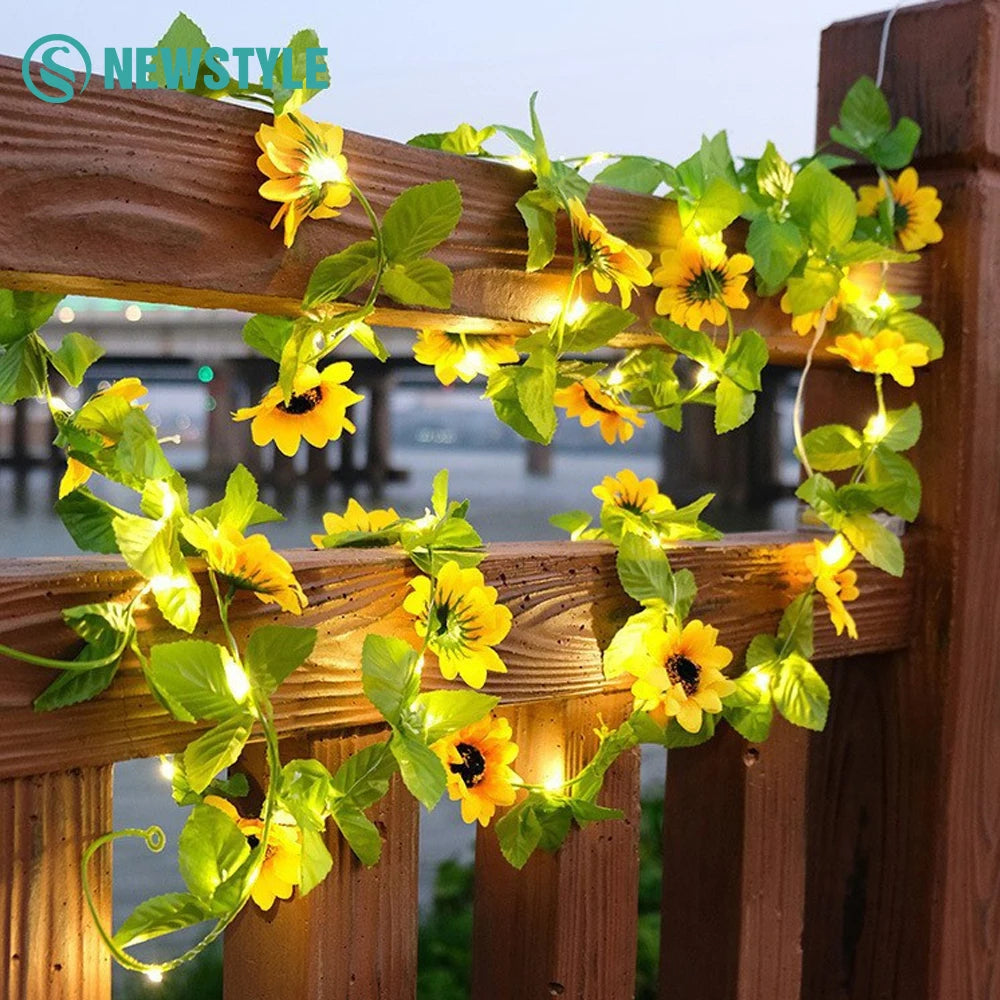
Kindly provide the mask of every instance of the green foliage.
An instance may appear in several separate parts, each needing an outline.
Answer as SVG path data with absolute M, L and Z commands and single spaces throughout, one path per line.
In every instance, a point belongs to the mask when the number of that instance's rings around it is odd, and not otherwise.
M 911 118 L 903 117 L 893 126 L 889 105 L 884 95 L 871 78 L 864 76 L 853 85 L 845 97 L 840 109 L 839 124 L 830 128 L 831 139 L 845 147 L 861 154 L 877 166 L 887 169 L 898 169 L 906 166 L 910 161 L 921 133 L 919 126 Z

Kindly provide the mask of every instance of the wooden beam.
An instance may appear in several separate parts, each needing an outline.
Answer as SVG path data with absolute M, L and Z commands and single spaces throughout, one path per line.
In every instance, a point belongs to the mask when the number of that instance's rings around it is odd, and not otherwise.
M 490 679 L 486 689 L 512 703 L 596 694 L 609 688 L 601 669 L 600 651 L 634 605 L 619 589 L 612 546 L 598 543 L 532 543 L 495 546 L 481 568 L 515 615 L 511 634 L 499 648 L 510 671 Z M 290 557 L 311 603 L 300 622 L 320 628 L 320 638 L 312 661 L 289 678 L 275 698 L 276 719 L 282 734 L 338 729 L 378 721 L 372 706 L 362 695 L 358 663 L 363 637 L 372 632 L 412 637 L 412 619 L 400 609 L 413 568 L 396 553 L 374 550 L 343 550 L 331 552 L 293 552 Z M 48 671 L 4 660 L 4 683 L 0 689 L 0 776 L 24 775 L 62 768 L 67 763 L 98 764 L 174 751 L 184 746 L 197 730 L 172 720 L 152 699 L 135 664 L 127 664 L 110 690 L 94 701 L 39 716 L 30 703 L 54 676 Z M 767 534 L 677 548 L 671 556 L 675 566 L 692 568 L 703 594 L 694 610 L 721 629 L 723 641 L 740 653 L 755 633 L 773 630 L 785 603 L 804 581 L 802 561 L 808 542 Z M 78 642 L 59 620 L 61 607 L 125 596 L 136 586 L 136 577 L 114 557 L 9 561 L 0 566 L 0 643 L 56 658 L 72 653 Z M 861 637 L 856 643 L 837 638 L 825 624 L 817 632 L 818 657 L 900 648 L 909 641 L 908 611 L 914 574 L 898 581 L 870 569 L 860 569 L 862 596 L 855 611 Z M 241 637 L 258 624 L 278 620 L 275 610 L 247 593 L 238 598 L 233 610 L 234 630 Z M 180 638 L 151 611 L 143 616 L 144 643 Z M 207 612 L 196 636 L 217 636 Z M 424 682 L 446 686 L 440 678 L 426 677 Z

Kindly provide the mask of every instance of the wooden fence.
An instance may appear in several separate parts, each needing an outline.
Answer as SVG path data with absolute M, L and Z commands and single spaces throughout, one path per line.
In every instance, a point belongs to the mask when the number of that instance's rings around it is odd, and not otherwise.
M 963 0 L 900 10 L 890 36 L 885 84 L 896 113 L 912 115 L 925 127 L 917 167 L 941 191 L 946 241 L 917 267 L 897 269 L 944 333 L 948 353 L 916 389 L 929 431 L 916 453 L 926 492 L 919 526 L 907 540 L 909 568 L 904 582 L 863 571 L 856 644 L 819 629 L 816 652 L 835 696 L 828 729 L 818 737 L 778 724 L 766 745 L 750 746 L 728 729 L 707 745 L 671 755 L 666 791 L 661 995 L 665 998 L 978 1000 L 1000 996 L 1000 622 L 995 575 L 1000 559 L 1000 338 L 992 331 L 1000 311 L 1000 181 L 1000 3 Z M 364 220 L 351 209 L 335 224 L 307 225 L 289 253 L 266 227 L 270 211 L 256 194 L 252 111 L 166 92 L 104 92 L 96 80 L 68 105 L 45 105 L 26 93 L 17 59 L 0 58 L 0 285 L 278 312 L 291 309 L 315 260 L 360 236 Z M 99 700 L 47 716 L 29 707 L 51 675 L 5 661 L 0 701 L 0 928 L 8 958 L 0 964 L 0 995 L 16 1000 L 108 998 L 110 965 L 82 906 L 78 860 L 85 843 L 112 826 L 111 764 L 179 749 L 194 730 L 167 717 L 146 694 L 133 664 Z M 610 774 L 602 801 L 625 809 L 627 820 L 574 833 L 558 855 L 533 858 L 521 873 L 506 867 L 488 830 L 477 845 L 473 996 L 478 1000 L 624 1000 L 632 996 L 636 925 L 638 757 L 622 758 Z M 400 786 L 377 809 L 386 845 L 379 866 L 364 870 L 331 832 L 335 872 L 316 892 L 268 914 L 247 910 L 225 937 L 225 997 L 402 1000 L 413 996 L 416 970 L 418 808 Z M 624 605 L 609 548 L 595 545 L 496 546 L 482 568 L 514 613 L 514 628 L 501 650 L 510 670 L 488 687 L 504 697 L 524 748 L 517 767 L 530 781 L 559 756 L 570 771 L 591 748 L 595 709 L 612 722 L 628 711 L 629 694 L 603 679 L 598 655 L 610 617 Z M 361 695 L 357 653 L 366 631 L 398 632 L 408 569 L 386 553 L 330 552 L 291 555 L 311 603 L 304 619 L 321 630 L 316 654 L 284 687 L 274 705 L 287 753 L 311 752 L 331 768 L 377 733 L 373 711 Z M 453 327 L 522 329 L 561 288 L 561 277 L 523 275 L 524 235 L 513 205 L 527 181 L 514 170 L 349 134 L 345 148 L 356 177 L 380 210 L 405 185 L 449 175 L 461 184 L 466 214 L 442 256 L 457 271 Z M 797 582 L 803 541 L 761 534 L 682 548 L 675 559 L 698 575 L 703 613 L 735 649 L 774 625 Z M 0 642 L 52 656 L 73 649 L 58 609 L 128 593 L 136 579 L 112 558 L 10 561 L 0 567 Z M 818 124 L 822 138 L 849 84 L 875 66 L 884 15 L 836 25 L 823 35 Z M 673 221 L 666 203 L 595 188 L 592 205 L 613 231 L 642 244 Z M 856 419 L 870 410 L 849 372 L 825 367 L 812 380 L 809 403 L 815 419 Z M 796 365 L 804 352 L 797 337 L 769 332 L 775 358 Z M 236 605 L 238 630 L 269 614 L 251 598 Z M 386 307 L 380 321 L 422 326 L 429 316 Z M 107 857 L 96 888 L 99 904 L 110 919 L 111 875 Z M 762 329 L 782 329 L 771 307 L 754 304 Z

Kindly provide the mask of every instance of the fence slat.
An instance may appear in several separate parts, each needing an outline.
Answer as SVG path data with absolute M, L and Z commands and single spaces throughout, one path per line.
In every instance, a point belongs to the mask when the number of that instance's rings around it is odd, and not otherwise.
M 799 1000 L 805 868 L 805 815 L 806 733 L 777 719 L 767 742 L 753 747 L 727 726 L 708 744 L 669 753 L 664 810 L 664 845 L 660 996 L 666 1000 L 697 996 L 721 1000 Z
M 476 1000 L 524 1000 L 536 997 L 560 996 L 570 1000 L 631 1000 L 634 993 L 638 876 L 639 758 L 636 749 L 622 756 L 609 772 L 599 803 L 623 809 L 626 818 L 574 831 L 555 856 L 538 851 L 519 872 L 511 868 L 501 854 L 493 830 L 481 830 L 477 838 L 472 997 Z M 631 696 L 608 695 L 565 702 L 528 705 L 502 713 L 510 719 L 520 751 L 514 766 L 524 780 L 536 783 L 576 772 L 596 747 L 595 722 L 599 712 L 611 726 L 629 713 Z
M 250 904 L 226 933 L 224 955 L 224 997 L 229 1000 L 407 1000 L 415 995 L 416 977 L 418 841 L 418 806 L 396 777 L 387 796 L 370 814 L 383 834 L 383 852 L 379 864 L 368 870 L 355 858 L 331 822 L 326 842 L 334 858 L 334 867 L 327 880 L 305 897 L 277 903 L 265 914 Z M 381 731 L 368 730 L 333 738 L 289 741 L 282 746 L 282 760 L 311 755 L 333 772 L 345 758 L 386 735 Z M 262 768 L 262 754 L 253 747 L 246 755 L 251 772 Z
M 80 871 L 81 853 L 92 840 L 112 827 L 112 768 L 99 767 L 0 781 L 0 873 L 4 873 L 0 901 L 0 930 L 5 954 L 0 966 L 0 995 L 8 1000 L 108 1000 L 111 991 L 110 959 L 98 936 L 84 902 Z M 95 899 L 106 925 L 111 921 L 111 851 L 105 848 L 93 861 L 89 872 Z

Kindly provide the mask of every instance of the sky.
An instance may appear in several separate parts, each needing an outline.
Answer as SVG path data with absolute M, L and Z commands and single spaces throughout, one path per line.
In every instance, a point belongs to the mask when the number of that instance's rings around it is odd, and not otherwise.
M 284 3 L 244 0 L 231 6 L 212 0 L 186 0 L 183 9 L 220 47 L 283 45 L 298 28 L 313 27 L 330 52 L 331 88 L 310 103 L 310 114 L 360 132 L 403 141 L 420 132 L 449 130 L 462 121 L 527 126 L 527 98 L 538 89 L 538 109 L 552 155 L 574 156 L 598 151 L 652 155 L 676 164 L 698 147 L 701 133 L 727 128 L 733 153 L 757 156 L 770 138 L 789 159 L 814 149 L 814 115 L 820 33 L 827 24 L 884 9 L 886 0 L 715 0 L 711 4 L 692 0 L 577 0 L 572 4 L 555 0 L 423 0 L 370 0 L 366 3 Z M 0 51 L 20 58 L 33 40 L 52 32 L 69 33 L 95 54 L 95 72 L 101 72 L 103 48 L 155 45 L 179 9 L 167 2 L 35 0 L 7 5 L 0 27 Z

